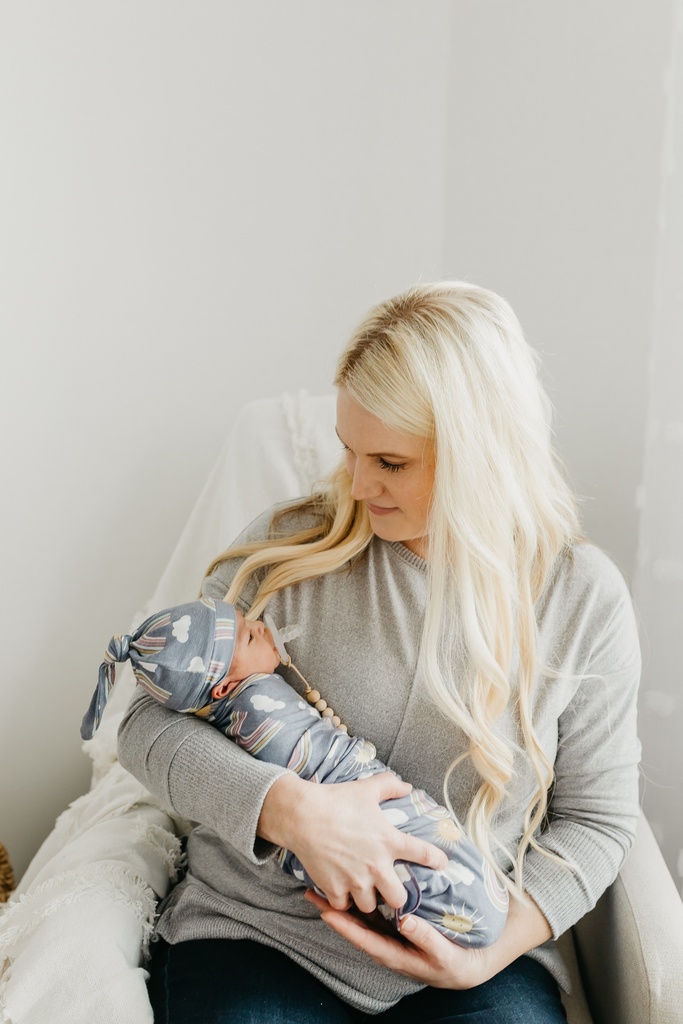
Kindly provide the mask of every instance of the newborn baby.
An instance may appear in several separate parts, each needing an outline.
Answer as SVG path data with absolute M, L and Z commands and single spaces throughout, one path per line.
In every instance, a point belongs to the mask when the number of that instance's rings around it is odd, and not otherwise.
M 308 702 L 274 670 L 282 663 L 292 664 L 278 635 L 259 621 L 247 620 L 235 606 L 205 598 L 162 611 L 148 618 L 133 635 L 116 635 L 111 640 L 99 671 L 98 684 L 80 730 L 84 740 L 94 736 L 115 678 L 115 663 L 130 660 L 138 683 L 153 697 L 174 711 L 195 714 L 215 726 L 256 758 L 284 766 L 311 782 L 326 784 L 356 780 L 391 769 L 375 758 L 375 748 L 368 740 L 352 737 L 317 692 L 304 683 L 315 706 Z M 449 856 L 449 864 L 442 872 L 400 860 L 395 866 L 407 892 L 406 901 L 398 911 L 379 901 L 379 910 L 398 928 L 403 917 L 415 912 L 460 946 L 480 947 L 492 944 L 500 936 L 507 917 L 508 895 L 485 858 L 464 833 L 454 817 L 422 790 L 412 790 L 407 796 L 382 802 L 382 809 L 395 826 L 441 847 Z M 283 847 L 278 854 L 281 867 L 308 887 L 320 892 L 294 854 Z

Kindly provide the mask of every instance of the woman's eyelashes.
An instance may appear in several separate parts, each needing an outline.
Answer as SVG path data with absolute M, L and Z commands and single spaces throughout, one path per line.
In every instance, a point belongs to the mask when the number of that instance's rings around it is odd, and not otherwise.
M 380 456 L 377 456 L 378 461 L 381 468 L 390 472 L 396 472 L 406 468 L 406 463 L 393 463 L 389 462 Z M 353 454 L 348 446 L 341 442 L 341 446 L 344 453 Z
M 391 463 L 380 457 L 379 458 L 380 467 L 391 472 L 396 472 L 405 468 L 405 463 Z

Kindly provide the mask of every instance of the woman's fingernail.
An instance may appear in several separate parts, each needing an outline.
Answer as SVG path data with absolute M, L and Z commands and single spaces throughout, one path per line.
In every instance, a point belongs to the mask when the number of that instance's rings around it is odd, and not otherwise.
M 416 923 L 412 915 L 408 915 L 402 920 L 401 925 L 401 933 L 409 934 L 415 931 L 416 927 Z

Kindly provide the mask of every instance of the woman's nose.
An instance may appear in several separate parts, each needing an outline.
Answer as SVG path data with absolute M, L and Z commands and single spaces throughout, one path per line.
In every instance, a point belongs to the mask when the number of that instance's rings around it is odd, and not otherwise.
M 351 496 L 356 500 L 362 500 L 374 497 L 378 497 L 382 489 L 381 484 L 369 468 L 362 465 L 360 459 L 356 459 L 352 477 Z

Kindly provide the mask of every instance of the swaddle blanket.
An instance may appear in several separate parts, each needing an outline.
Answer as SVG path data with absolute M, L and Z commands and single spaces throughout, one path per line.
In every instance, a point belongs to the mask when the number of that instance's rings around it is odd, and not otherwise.
M 437 871 L 413 863 L 397 862 L 396 869 L 408 893 L 406 903 L 397 911 L 380 902 L 379 909 L 398 928 L 403 917 L 415 912 L 457 944 L 470 948 L 490 945 L 499 938 L 507 917 L 508 895 L 481 852 L 471 842 L 453 816 L 422 790 L 416 789 L 406 796 L 382 802 L 382 809 L 393 825 L 442 848 L 450 858 L 446 869 Z M 213 705 L 207 719 L 256 758 L 288 767 L 304 779 L 325 784 L 362 779 L 389 769 L 376 758 L 374 745 L 364 739 L 347 736 L 306 702 L 277 674 L 255 674 L 242 681 L 227 697 Z M 320 892 L 293 852 L 282 848 L 279 856 L 282 868 L 307 886 Z

